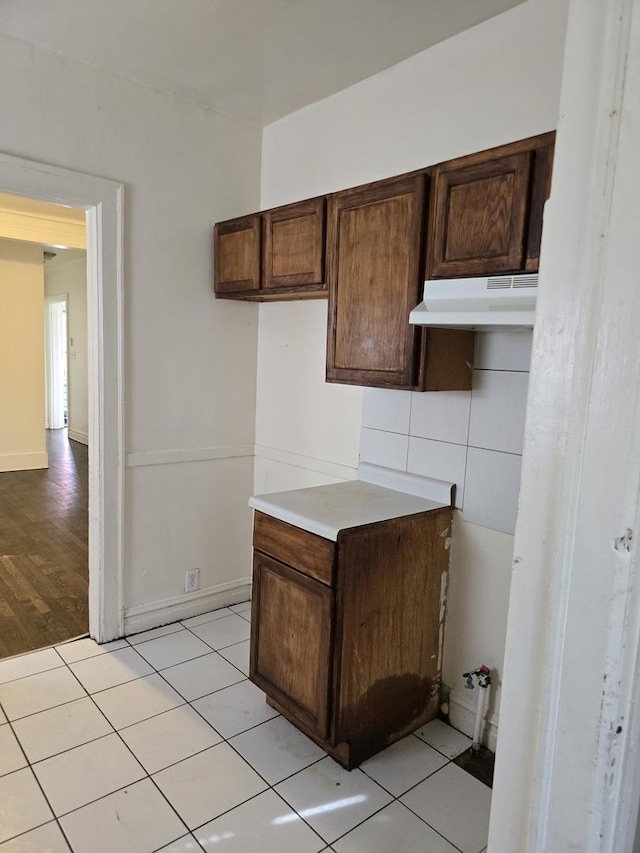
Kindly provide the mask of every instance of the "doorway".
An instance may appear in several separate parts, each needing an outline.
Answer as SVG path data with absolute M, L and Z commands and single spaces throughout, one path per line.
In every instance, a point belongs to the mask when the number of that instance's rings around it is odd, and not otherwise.
M 88 504 L 88 427 L 86 222 L 84 212 L 0 193 L 0 364 L 0 396 L 3 412 L 0 427 L 0 658 L 21 654 L 88 634 L 89 627 Z M 57 240 L 69 243 L 52 251 L 50 243 Z
M 47 430 L 59 430 L 68 426 L 68 359 L 67 338 L 68 298 L 65 294 L 45 297 L 45 408 L 46 416 L 45 425 Z
M 123 283 L 122 260 L 123 226 L 123 186 L 115 182 L 0 153 L 0 192 L 83 210 L 86 216 L 87 240 L 87 293 L 89 398 L 88 403 L 88 461 L 91 474 L 88 486 L 89 515 L 88 519 L 89 611 L 89 635 L 101 643 L 123 635 L 123 516 L 124 494 L 123 350 Z

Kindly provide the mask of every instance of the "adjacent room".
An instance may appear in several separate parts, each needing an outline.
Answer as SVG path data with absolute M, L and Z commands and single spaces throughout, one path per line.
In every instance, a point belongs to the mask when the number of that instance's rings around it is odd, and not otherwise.
M 86 233 L 84 212 L 9 194 L 0 194 L 0 346 L 1 350 L 0 395 L 2 410 L 0 425 L 0 607 L 3 613 L 0 655 L 4 657 L 27 652 L 88 633 L 88 419 Z

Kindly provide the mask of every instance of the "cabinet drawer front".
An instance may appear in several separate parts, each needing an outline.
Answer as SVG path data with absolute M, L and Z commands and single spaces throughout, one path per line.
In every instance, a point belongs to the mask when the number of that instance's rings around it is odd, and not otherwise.
M 214 229 L 214 260 L 215 290 L 218 294 L 260 289 L 260 257 L 261 239 L 260 216 L 256 214 L 217 224 Z
M 253 543 L 255 548 L 271 556 L 326 585 L 332 585 L 335 547 L 333 542 L 256 511 L 254 522 L 254 532 Z
M 260 553 L 255 553 L 253 576 L 253 612 L 258 616 L 252 627 L 250 679 L 320 738 L 325 738 L 328 730 L 332 597 L 333 593 L 331 589 Z

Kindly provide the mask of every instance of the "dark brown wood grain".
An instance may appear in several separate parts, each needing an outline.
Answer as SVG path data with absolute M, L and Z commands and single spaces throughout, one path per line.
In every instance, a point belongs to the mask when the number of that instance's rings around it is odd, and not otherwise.
M 472 386 L 473 366 L 475 342 L 475 330 L 455 330 L 435 327 L 424 329 L 424 351 L 421 358 L 421 370 L 419 382 L 419 390 L 430 391 L 451 391 L 470 390 Z
M 262 272 L 262 288 L 267 291 L 304 287 L 326 290 L 325 279 L 325 217 L 326 197 L 321 197 L 273 209 L 262 214 L 263 239 Z
M 331 585 L 333 581 L 334 557 L 335 547 L 333 542 L 257 511 L 254 518 L 253 544 L 255 548 L 293 567 L 303 573 L 327 585 Z
M 325 198 L 312 199 L 257 214 L 263 223 L 262 259 L 249 275 L 249 256 L 255 260 L 255 241 L 248 240 L 247 227 L 256 228 L 255 217 L 245 217 L 243 230 L 231 233 L 227 278 L 248 277 L 240 283 L 229 282 L 215 286 L 218 297 L 259 301 L 323 298 L 329 292 L 326 381 L 374 387 L 419 390 L 470 390 L 473 333 L 455 330 L 444 334 L 408 324 L 408 313 L 421 299 L 424 278 L 449 278 L 534 271 L 538 270 L 544 203 L 550 192 L 555 131 L 461 157 L 393 178 L 345 190 L 328 197 L 325 226 Z M 216 229 L 237 228 L 242 219 L 216 225 Z M 220 279 L 216 260 L 216 282 Z
M 539 260 L 542 232 L 544 205 L 550 194 L 553 160 L 555 144 L 555 134 L 549 134 L 550 139 L 548 144 L 542 146 L 534 151 L 533 174 L 528 231 L 526 260 L 525 267 L 526 271 L 537 271 L 539 267 Z
M 422 230 L 426 176 L 420 175 L 375 183 L 366 187 L 337 193 L 330 197 L 328 211 L 328 264 L 329 308 L 326 381 L 397 388 L 413 388 L 416 384 L 419 331 L 408 323 L 408 313 L 418 302 L 422 287 Z
M 86 446 L 67 439 L 65 430 L 47 431 L 48 469 L 0 473 L 0 658 L 30 651 L 88 633 L 88 455 Z
M 300 721 L 320 738 L 326 738 L 329 715 L 329 685 L 331 650 L 332 605 L 333 593 L 330 588 L 257 551 L 254 555 L 253 578 L 253 613 L 251 643 L 250 676 L 253 681 L 287 710 L 289 718 Z
M 526 246 L 528 201 L 530 184 L 532 152 L 522 152 L 484 162 L 455 167 L 443 163 L 435 172 L 428 252 L 431 277 L 457 277 L 495 274 L 523 268 Z
M 247 291 L 254 291 L 260 289 L 261 221 L 259 213 L 218 223 L 214 226 L 214 287 L 216 294 L 220 296 Z
M 549 196 L 551 167 L 555 132 L 550 132 L 444 162 L 435 166 L 429 213 L 426 270 L 429 278 L 495 275 L 537 270 L 544 201 Z
M 350 742 L 352 764 L 357 764 L 435 716 L 440 702 L 441 637 L 440 632 L 441 590 L 449 568 L 447 538 L 451 532 L 452 512 L 448 508 L 341 531 L 338 541 L 339 580 L 336 613 L 336 661 L 334 665 L 334 702 L 331 743 Z
M 338 537 L 333 587 L 326 586 L 291 567 L 305 563 L 306 532 L 279 521 L 269 529 L 269 552 L 284 555 L 288 565 L 254 549 L 251 657 L 251 679 L 267 693 L 270 703 L 329 752 L 348 770 L 435 716 L 440 696 L 443 609 L 442 592 L 449 566 L 448 546 L 453 512 L 450 507 L 341 531 Z M 270 517 L 256 514 L 256 522 L 263 530 Z M 265 546 L 264 536 L 258 535 L 253 539 Z M 333 552 L 334 544 L 325 542 Z

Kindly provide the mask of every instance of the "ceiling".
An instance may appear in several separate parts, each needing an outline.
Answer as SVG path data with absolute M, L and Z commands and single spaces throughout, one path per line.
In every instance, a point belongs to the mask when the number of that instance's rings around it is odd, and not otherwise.
M 31 215 L 37 217 L 45 217 L 49 219 L 59 219 L 78 223 L 85 227 L 85 210 L 41 201 L 32 198 L 0 193 L 0 211 L 11 211 L 18 214 Z
M 345 88 L 518 4 L 523 0 L 105 0 L 0 0 L 0 32 L 50 49 L 149 86 L 177 93 L 261 126 Z
M 19 240 L 59 249 L 86 249 L 86 219 L 84 210 L 61 205 L 48 203 L 30 198 L 0 193 L 0 239 Z

